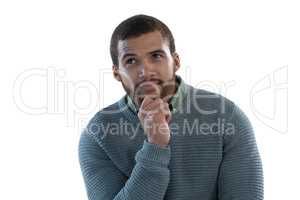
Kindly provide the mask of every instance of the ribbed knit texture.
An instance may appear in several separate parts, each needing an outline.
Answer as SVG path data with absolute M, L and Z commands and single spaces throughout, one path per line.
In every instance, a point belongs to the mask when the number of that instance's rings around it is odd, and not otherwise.
M 247 117 L 234 103 L 222 96 L 203 90 L 197 89 L 187 85 L 187 93 L 177 107 L 177 112 L 172 114 L 172 119 L 169 125 L 171 129 L 171 138 L 169 146 L 165 148 L 149 143 L 137 116 L 126 104 L 125 96 L 115 103 L 98 112 L 90 121 L 81 135 L 79 146 L 79 160 L 89 200 L 229 200 L 263 200 L 263 173 L 261 161 L 252 127 Z M 207 111 L 215 111 L 208 114 Z M 217 126 L 218 122 L 222 126 Z

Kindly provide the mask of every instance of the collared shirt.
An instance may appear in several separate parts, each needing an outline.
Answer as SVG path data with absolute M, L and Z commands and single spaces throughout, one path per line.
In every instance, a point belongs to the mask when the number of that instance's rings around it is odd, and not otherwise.
M 175 93 L 171 98 L 169 101 L 169 105 L 171 113 L 173 113 L 177 111 L 179 103 L 180 103 L 186 92 L 186 86 L 184 82 L 180 76 L 176 75 L 176 82 L 177 88 Z M 131 97 L 128 95 L 126 95 L 126 97 L 127 103 L 130 109 L 136 113 L 138 113 L 138 108 Z

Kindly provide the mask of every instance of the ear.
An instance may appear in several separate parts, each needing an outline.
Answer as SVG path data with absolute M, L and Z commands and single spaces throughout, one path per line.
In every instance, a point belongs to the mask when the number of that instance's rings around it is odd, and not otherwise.
M 118 66 L 114 65 L 113 64 L 112 69 L 114 78 L 118 81 L 121 81 L 121 76 L 120 78 L 119 70 Z
M 180 69 L 180 60 L 179 55 L 175 52 L 174 51 L 173 56 L 175 68 L 174 72 L 175 70 L 175 72 L 178 71 L 179 67 Z

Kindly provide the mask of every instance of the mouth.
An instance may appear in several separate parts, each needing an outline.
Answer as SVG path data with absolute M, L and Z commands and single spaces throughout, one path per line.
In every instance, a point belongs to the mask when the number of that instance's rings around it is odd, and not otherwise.
M 158 86 L 159 84 L 159 82 L 157 81 L 146 81 L 142 83 L 139 87 L 143 88 L 144 89 L 150 88 L 154 88 Z
M 160 88 L 160 81 L 158 80 L 152 80 L 148 81 L 145 81 L 140 84 L 138 88 L 139 88 L 139 90 L 143 93 L 153 92 L 159 90 Z
M 140 86 L 138 87 L 151 85 L 153 86 L 156 86 L 161 85 L 161 81 L 157 79 L 154 79 L 150 80 L 144 81 L 138 85 Z
M 145 81 L 141 83 L 140 83 L 136 89 L 136 97 L 140 100 L 138 101 L 142 101 L 146 95 L 159 96 L 160 96 L 161 85 L 161 81 L 159 80 L 148 80 L 150 81 Z

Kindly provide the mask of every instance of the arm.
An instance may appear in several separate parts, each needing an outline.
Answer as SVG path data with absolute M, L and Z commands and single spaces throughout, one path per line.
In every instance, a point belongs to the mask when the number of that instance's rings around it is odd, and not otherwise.
M 218 184 L 219 192 L 219 200 L 262 200 L 264 195 L 263 180 L 263 172 L 261 160 L 256 143 L 254 132 L 249 120 L 243 112 L 236 106 L 229 121 L 234 127 L 232 134 L 224 135 L 223 152 L 223 159 L 220 168 Z
M 162 148 L 157 145 L 144 141 L 143 147 L 138 151 L 135 157 L 136 163 L 129 178 L 128 178 L 119 170 L 101 147 L 96 141 L 92 135 L 84 131 L 81 136 L 79 146 L 79 156 L 80 164 L 87 192 L 89 200 L 146 200 L 151 199 L 162 200 L 163 198 L 169 182 L 169 171 L 168 166 L 170 158 L 170 147 Z

